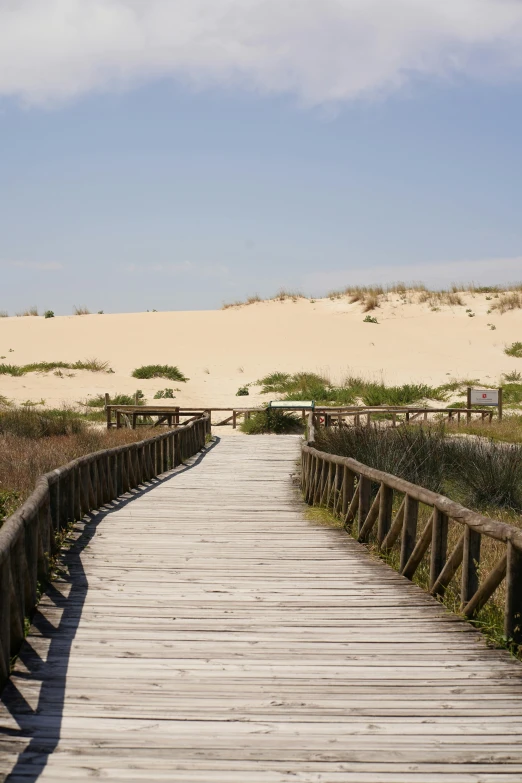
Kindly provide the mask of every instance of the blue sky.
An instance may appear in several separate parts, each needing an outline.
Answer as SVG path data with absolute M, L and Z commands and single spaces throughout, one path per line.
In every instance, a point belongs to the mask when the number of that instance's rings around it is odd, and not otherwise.
M 473 53 L 473 66 L 456 73 L 414 73 L 391 88 L 380 82 L 353 91 L 330 100 L 328 72 L 314 95 L 306 79 L 280 90 L 243 79 L 208 78 L 194 82 L 171 67 L 139 79 L 140 68 L 122 87 L 109 76 L 66 90 L 54 72 L 40 83 L 37 62 L 30 90 L 25 83 L 0 84 L 0 266 L 1 272 L 0 309 L 13 313 L 33 304 L 67 314 L 75 304 L 106 312 L 212 308 L 255 292 L 269 296 L 282 286 L 315 294 L 352 283 L 423 280 L 435 286 L 457 281 L 502 282 L 522 280 L 522 154 L 522 84 L 517 63 L 480 69 L 492 52 Z

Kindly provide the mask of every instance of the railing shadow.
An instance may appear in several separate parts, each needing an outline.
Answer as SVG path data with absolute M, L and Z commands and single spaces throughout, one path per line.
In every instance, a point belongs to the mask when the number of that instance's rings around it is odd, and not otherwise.
M 45 595 L 61 613 L 59 623 L 54 624 L 38 609 L 33 619 L 30 638 L 26 639 L 20 651 L 18 668 L 12 675 L 2 694 L 2 704 L 19 728 L 0 730 L 0 738 L 11 739 L 17 748 L 18 756 L 4 783 L 23 779 L 24 783 L 37 781 L 59 743 L 65 700 L 66 680 L 71 650 L 81 618 L 89 587 L 81 555 L 96 534 L 97 529 L 107 516 L 143 497 L 158 486 L 199 465 L 209 451 L 219 443 L 219 437 L 215 439 L 187 463 L 127 493 L 96 512 L 87 515 L 74 526 L 76 538 L 61 558 L 59 578 L 48 586 Z M 31 645 L 38 639 L 38 648 L 45 649 L 47 640 L 49 643 L 45 658 Z M 23 696 L 29 694 L 30 702 Z

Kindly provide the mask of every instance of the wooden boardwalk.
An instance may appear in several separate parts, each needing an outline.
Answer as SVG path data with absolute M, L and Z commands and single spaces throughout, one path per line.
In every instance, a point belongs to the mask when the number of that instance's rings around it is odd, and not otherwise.
M 77 541 L 65 559 L 63 574 L 44 598 L 5 695 L 0 720 L 0 771 L 10 783 L 34 781 L 164 781 L 198 783 L 477 783 L 520 783 L 522 779 L 522 666 L 501 652 L 488 649 L 477 632 L 445 612 L 438 603 L 384 565 L 371 559 L 362 547 L 340 531 L 310 524 L 292 481 L 299 441 L 292 436 L 225 437 L 190 468 L 183 468 L 77 526 Z

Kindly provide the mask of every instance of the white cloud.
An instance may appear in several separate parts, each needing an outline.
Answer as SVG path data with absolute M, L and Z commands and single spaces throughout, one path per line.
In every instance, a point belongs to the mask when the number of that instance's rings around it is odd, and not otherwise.
M 355 267 L 342 270 L 319 272 L 306 275 L 303 282 L 303 289 L 308 292 L 322 293 L 350 285 L 385 284 L 400 282 L 412 283 L 421 282 L 429 286 L 447 286 L 453 283 L 500 284 L 522 282 L 522 257 L 515 258 L 500 258 L 406 265 Z
M 63 269 L 63 265 L 56 262 L 42 262 L 20 261 L 0 261 L 0 266 L 7 267 L 43 271 L 57 271 Z
M 394 90 L 417 75 L 447 79 L 459 74 L 476 78 L 501 78 L 519 73 L 522 67 L 522 3 L 518 0 L 0 0 L 0 95 L 16 95 L 29 102 L 63 99 L 94 90 L 121 89 L 156 77 L 174 77 L 198 86 L 237 85 L 267 93 L 290 93 L 311 104 L 352 99 L 362 95 Z

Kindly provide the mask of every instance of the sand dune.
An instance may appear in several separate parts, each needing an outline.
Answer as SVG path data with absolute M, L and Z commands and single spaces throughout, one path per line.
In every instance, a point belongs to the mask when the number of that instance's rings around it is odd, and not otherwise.
M 483 294 L 462 294 L 464 306 L 442 306 L 434 312 L 427 303 L 421 304 L 393 294 L 370 314 L 378 319 L 378 324 L 365 323 L 361 304 L 350 304 L 347 298 L 336 299 L 269 301 L 224 310 L 66 316 L 44 319 L 40 317 L 15 317 L 0 319 L 0 362 L 19 364 L 40 361 L 74 361 L 92 356 L 109 362 L 115 374 L 80 371 L 61 378 L 49 373 L 31 373 L 19 378 L 0 374 L 0 394 L 17 401 L 44 399 L 47 406 L 74 402 L 99 393 L 133 392 L 140 387 L 150 401 L 157 389 L 176 387 L 176 402 L 182 405 L 256 405 L 267 400 L 252 386 L 249 397 L 236 398 L 237 388 L 272 371 L 320 371 L 338 382 L 349 373 L 392 383 L 421 382 L 437 385 L 451 378 L 480 378 L 484 383 L 497 384 L 502 373 L 522 368 L 522 360 L 504 355 L 505 345 L 522 339 L 522 310 L 486 313 L 493 302 Z M 176 364 L 191 379 L 185 384 L 158 379 L 141 381 L 131 377 L 132 370 L 142 364 Z M 475 315 L 469 318 L 469 307 Z

